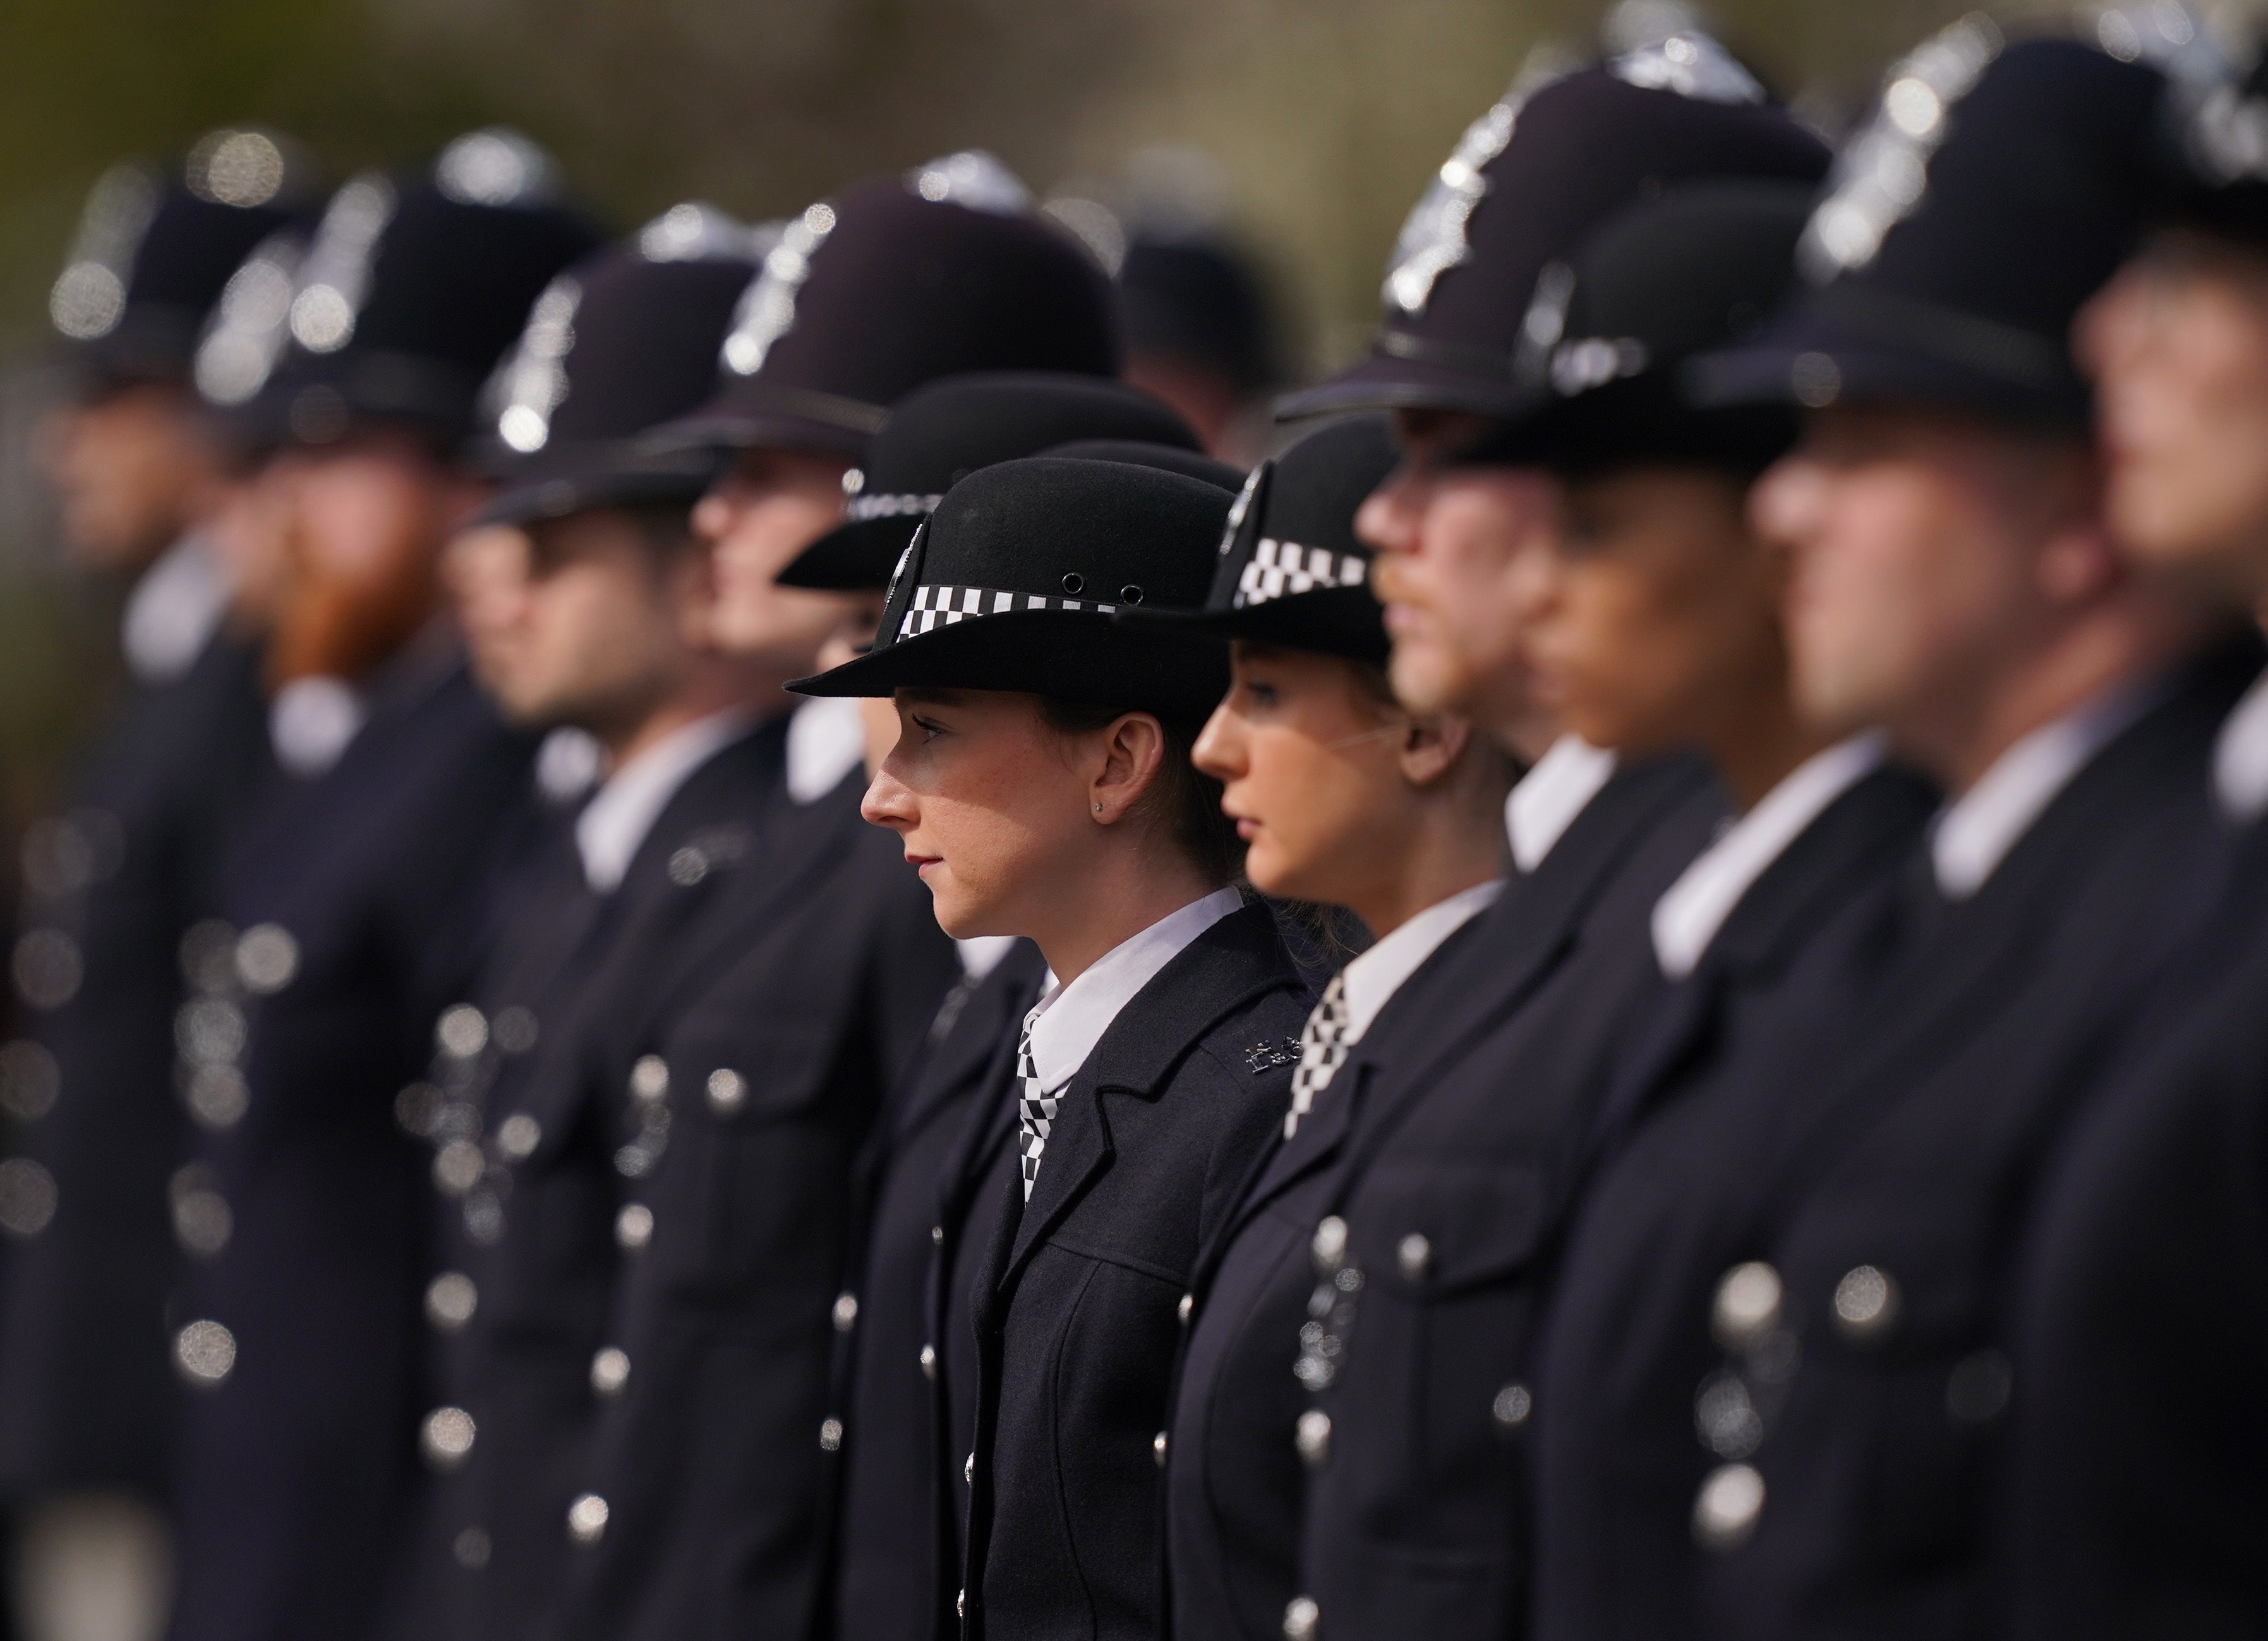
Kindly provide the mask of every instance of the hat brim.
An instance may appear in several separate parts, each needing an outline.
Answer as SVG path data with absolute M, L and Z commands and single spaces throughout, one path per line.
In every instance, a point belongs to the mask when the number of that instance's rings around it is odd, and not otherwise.
M 1244 641 L 1335 656 L 1383 666 L 1392 650 L 1377 600 L 1366 588 L 1349 586 L 1298 593 L 1235 609 L 1204 611 L 1123 609 L 1116 616 L 1120 624 L 1139 631 L 1175 634 L 1219 644 Z
M 797 694 L 826 697 L 887 697 L 901 688 L 954 688 L 1030 693 L 1055 699 L 1187 717 L 1203 717 L 1216 706 L 1229 685 L 1226 651 L 1219 643 L 1177 633 L 1140 630 L 1117 624 L 1097 611 L 1016 611 L 975 618 L 884 644 L 824 673 L 792 681 L 787 687 Z
M 652 450 L 773 448 L 861 459 L 870 440 L 887 419 L 887 408 L 834 395 L 751 380 L 727 384 L 700 407 L 648 432 L 643 442 Z
M 1432 361 L 1375 353 L 1324 383 L 1278 398 L 1272 409 L 1276 421 L 1287 422 L 1359 410 L 1442 410 L 1507 418 L 1528 414 L 1544 402 L 1542 394 L 1508 380 L 1495 381 Z
M 467 527 L 524 525 L 608 507 L 693 506 L 713 482 L 723 460 L 721 453 L 691 451 L 674 456 L 665 455 L 576 467 L 563 465 L 545 475 L 505 475 L 504 486 L 474 517 Z
M 1697 357 L 1685 366 L 1685 387 L 1695 403 L 1709 408 L 1774 405 L 1815 409 L 1844 405 L 1917 404 L 1964 409 L 2005 420 L 2084 427 L 2091 417 L 2088 389 L 2075 375 L 2007 372 L 1959 357 L 1951 346 L 1941 350 L 1885 340 L 1874 328 L 1806 305 L 1774 323 L 1750 343 Z
M 1569 475 L 1640 465 L 1698 465 L 1751 476 L 1764 470 L 1793 445 L 1800 429 L 1793 404 L 1784 400 L 1699 406 L 1693 404 L 1671 372 L 1663 372 L 1613 383 L 1557 402 L 1534 417 L 1500 426 L 1455 458 L 1460 465 L 1538 467 Z
M 845 522 L 814 541 L 774 578 L 777 585 L 810 590 L 865 592 L 883 589 L 922 521 L 920 514 L 898 514 Z

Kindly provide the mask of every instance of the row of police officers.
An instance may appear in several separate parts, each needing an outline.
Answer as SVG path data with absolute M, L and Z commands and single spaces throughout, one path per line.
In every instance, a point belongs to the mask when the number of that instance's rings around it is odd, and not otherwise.
M 61 811 L 29 829 L 0 1097 L 0 1476 L 28 1630 L 198 1641 L 942 1641 L 2233 1636 L 2268 1630 L 2268 1083 L 2260 816 L 2268 810 L 2268 63 L 2162 3 L 2009 31 L 1972 17 L 1914 48 L 1837 152 L 1682 11 L 1632 10 L 1593 59 L 1527 73 L 1466 131 L 1408 217 L 1368 357 L 1280 403 L 1285 442 L 1248 473 L 1126 375 L 1130 294 L 990 156 L 957 152 L 753 227 L 689 202 L 608 243 L 540 149 L 501 129 L 323 194 L 293 143 L 247 127 L 98 186 L 50 304 L 76 384 L 48 454 L 73 549 L 124 579 L 129 695 Z

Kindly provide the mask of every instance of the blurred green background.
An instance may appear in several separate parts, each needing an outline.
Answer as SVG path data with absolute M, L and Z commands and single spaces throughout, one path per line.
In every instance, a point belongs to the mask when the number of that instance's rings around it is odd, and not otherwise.
M 44 304 L 87 185 L 118 157 L 167 155 L 215 122 L 257 120 L 299 136 L 338 173 L 420 153 L 470 125 L 506 121 L 550 146 L 592 201 L 624 228 L 683 197 L 704 197 L 749 218 L 784 214 L 848 180 L 968 145 L 990 147 L 1042 192 L 1119 193 L 1147 180 L 1206 195 L 1273 281 L 1297 364 L 1315 372 L 1358 350 L 1372 323 L 1379 270 L 1402 217 L 1465 124 L 1495 99 L 1532 44 L 1591 33 L 1601 0 L 7 0 L 0 7 L 0 838 L 49 790 L 63 750 L 102 704 L 114 665 L 111 595 L 59 573 L 29 450 L 40 406 L 51 391 Z M 1730 44 L 1824 125 L 1862 106 L 1886 62 L 1963 8 L 1943 0 L 1722 0 L 1709 11 Z

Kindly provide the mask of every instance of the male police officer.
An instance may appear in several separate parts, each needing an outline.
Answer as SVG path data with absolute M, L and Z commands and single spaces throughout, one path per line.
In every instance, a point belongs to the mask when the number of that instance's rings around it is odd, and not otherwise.
M 187 1119 L 173 1073 L 182 936 L 213 909 L 222 846 L 268 760 L 255 645 L 227 622 L 232 588 L 210 532 L 235 478 L 223 442 L 189 382 L 200 335 L 236 267 L 261 239 L 288 233 L 312 204 L 306 164 L 269 132 L 233 128 L 209 133 L 172 173 L 121 166 L 98 182 L 50 305 L 77 391 L 52 429 L 52 465 L 70 555 L 92 570 L 133 584 L 122 637 L 134 689 L 76 780 L 70 811 L 36 823 L 26 838 L 26 925 L 13 971 L 30 1031 L 0 1050 L 0 1109 L 27 1124 L 27 1154 L 0 1164 L 0 1223 L 18 1243 L 0 1254 L 0 1496 L 23 1510 L 38 1582 L 69 1588 L 76 1554 L 120 1556 L 109 1578 L 138 1587 L 126 1600 L 162 1601 L 154 1503 L 162 1497 L 178 1387 L 166 1365 L 163 1307 L 179 1260 L 166 1183 L 184 1156 Z
M 560 202 L 548 158 L 516 134 L 487 130 L 457 139 L 423 174 L 358 177 L 332 198 L 258 369 L 218 384 L 253 429 L 282 440 L 296 556 L 270 657 L 276 746 L 287 774 L 250 819 L 224 903 L 230 924 L 195 953 L 198 997 L 180 1025 L 193 1078 L 222 1113 L 182 1193 L 208 1233 L 175 1321 L 173 1360 L 194 1389 L 178 1494 L 184 1549 L 174 1633 L 181 1638 L 354 1635 L 369 1628 L 406 1483 L 423 1211 L 419 1152 L 394 1126 L 395 1095 L 423 1068 L 436 1012 L 466 983 L 462 932 L 502 821 L 529 798 L 527 741 L 505 731 L 473 687 L 437 598 L 439 548 L 482 489 L 453 453 L 471 425 L 477 390 L 547 280 L 593 241 L 581 217 Z
M 451 548 L 475 673 L 513 723 L 588 735 L 602 752 L 605 783 L 532 858 L 505 898 L 482 979 L 441 1016 L 428 1092 L 405 1116 L 433 1146 L 440 1253 L 423 1300 L 438 1380 L 419 1432 L 423 1460 L 436 1474 L 389 1628 L 406 1635 L 549 1635 L 571 1545 L 564 1524 L 577 1455 L 602 1390 L 593 1364 L 617 1256 L 612 1102 L 593 1100 L 580 1071 L 587 1027 L 630 1001 L 589 983 L 600 970 L 639 984 L 739 860 L 726 843 L 759 843 L 777 798 L 787 705 L 776 680 L 712 645 L 711 567 L 688 518 L 715 464 L 702 452 L 643 453 L 637 436 L 707 397 L 718 347 L 763 247 L 755 233 L 690 202 L 665 212 L 627 245 L 585 260 L 550 283 L 490 386 L 490 428 L 502 492 Z M 687 850 L 713 859 L 714 871 L 687 872 Z
M 2017 42 L 1974 20 L 1931 42 L 1892 72 L 1879 121 L 1852 145 L 1799 252 L 1817 286 L 1757 341 L 1710 372 L 1719 399 L 1807 406 L 1803 444 L 1758 486 L 1756 520 L 1796 556 L 1790 632 L 1798 703 L 1822 727 L 1876 725 L 1952 795 L 1880 936 L 1888 954 L 1852 1027 L 1751 1090 L 1785 1117 L 1748 1163 L 1705 1188 L 1742 1194 L 1724 1220 L 1744 1228 L 1712 1314 L 1693 1307 L 1690 1345 L 1713 1358 L 1683 1439 L 1712 1450 L 1686 1523 L 1654 1522 L 1655 1542 L 1682 1527 L 1702 1546 L 1697 1586 L 1711 1632 L 1776 1636 L 1978 1628 L 1993 1597 L 1981 1562 L 1983 1499 L 2013 1381 L 1996 1307 L 2036 1166 L 2183 928 L 2193 860 L 2213 844 L 2206 771 L 2213 732 L 2259 662 L 2257 635 L 2227 642 L 2190 601 L 2122 568 L 2103 527 L 2085 391 L 2066 351 L 2071 319 L 2134 242 L 2166 81 L 2134 53 L 2053 38 Z

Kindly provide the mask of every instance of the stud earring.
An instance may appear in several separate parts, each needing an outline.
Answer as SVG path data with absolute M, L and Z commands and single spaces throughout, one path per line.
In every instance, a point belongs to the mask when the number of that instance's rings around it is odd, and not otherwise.
M 1103 810 L 1103 805 L 1098 801 L 1094 806 L 1095 812 L 1100 813 Z

